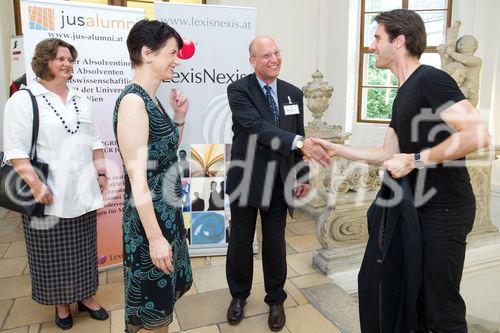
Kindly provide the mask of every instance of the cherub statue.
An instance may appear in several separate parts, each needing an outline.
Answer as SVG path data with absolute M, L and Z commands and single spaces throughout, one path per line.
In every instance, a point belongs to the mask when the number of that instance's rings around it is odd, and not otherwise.
M 458 31 L 461 25 L 461 21 L 455 21 L 451 27 L 447 28 L 446 33 L 445 44 L 441 44 L 437 46 L 437 50 L 441 57 L 441 68 L 443 69 L 446 65 L 452 61 L 452 60 L 446 52 L 449 47 L 455 49 L 458 38 Z
M 457 21 L 447 31 L 447 37 L 445 43 L 438 46 L 437 49 L 441 57 L 441 61 L 442 69 L 450 74 L 457 82 L 461 90 L 472 105 L 477 106 L 479 98 L 478 92 L 479 90 L 479 80 L 482 61 L 479 57 L 474 55 L 478 47 L 478 42 L 476 38 L 470 35 L 465 35 L 456 40 L 458 34 L 458 30 L 461 22 Z

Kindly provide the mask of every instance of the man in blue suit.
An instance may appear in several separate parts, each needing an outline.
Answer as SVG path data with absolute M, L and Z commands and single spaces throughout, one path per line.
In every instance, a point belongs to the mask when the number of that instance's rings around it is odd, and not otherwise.
M 319 161 L 325 165 L 329 163 L 329 156 L 322 146 L 304 136 L 303 111 L 303 94 L 300 89 L 278 78 L 281 65 L 281 53 L 273 39 L 265 36 L 258 36 L 249 45 L 250 63 L 254 69 L 253 73 L 229 85 L 227 90 L 233 123 L 233 136 L 230 167 L 227 176 L 226 192 L 230 197 L 231 219 L 231 234 L 227 255 L 226 272 L 229 288 L 233 298 L 227 312 L 228 322 L 233 325 L 239 323 L 243 317 L 243 309 L 252 286 L 253 258 L 252 242 L 254 238 L 257 213 L 260 212 L 262 228 L 262 256 L 266 296 L 265 301 L 270 307 L 269 319 L 268 323 L 271 330 L 276 331 L 281 330 L 286 320 L 283 305 L 287 295 L 283 288 L 286 280 L 286 263 L 285 230 L 287 210 L 292 210 L 293 198 L 303 198 L 309 191 L 307 163 L 301 162 L 304 155 Z

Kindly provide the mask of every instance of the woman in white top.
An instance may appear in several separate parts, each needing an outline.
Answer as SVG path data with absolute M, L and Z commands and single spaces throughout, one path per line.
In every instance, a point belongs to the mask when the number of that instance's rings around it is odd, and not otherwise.
M 103 146 L 91 116 L 90 103 L 81 93 L 67 86 L 67 81 L 71 79 L 77 52 L 73 46 L 59 39 L 49 38 L 37 44 L 32 61 L 32 67 L 38 79 L 28 85 L 38 104 L 40 117 L 37 151 L 38 160 L 49 164 L 49 174 L 45 184 L 35 173 L 29 159 L 33 118 L 33 107 L 28 92 L 22 90 L 15 93 L 6 103 L 4 118 L 4 143 L 5 161 L 9 161 L 30 187 L 36 201 L 45 203 L 45 216 L 41 218 L 22 215 L 32 284 L 32 298 L 39 303 L 56 305 L 55 323 L 62 329 L 70 329 L 73 324 L 69 303 L 78 302 L 79 311 L 88 311 L 93 319 L 106 320 L 109 314 L 92 298 L 97 293 L 98 281 L 96 239 L 96 210 L 103 206 L 102 194 L 107 190 L 107 184 Z

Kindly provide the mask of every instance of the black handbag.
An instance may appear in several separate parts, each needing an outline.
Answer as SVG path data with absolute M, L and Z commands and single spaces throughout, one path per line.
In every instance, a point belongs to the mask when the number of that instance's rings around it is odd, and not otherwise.
M 36 203 L 30 188 L 15 170 L 13 166 L 4 163 L 4 152 L 0 152 L 0 157 L 2 164 L 0 171 L 0 206 L 26 215 L 35 216 L 43 216 L 45 205 L 41 203 Z M 22 89 L 28 92 L 32 101 L 33 113 L 33 119 L 32 136 L 30 154 L 30 162 L 36 172 L 40 178 L 42 182 L 46 184 L 49 168 L 48 163 L 38 162 L 37 157 L 36 146 L 39 129 L 39 111 L 37 101 L 29 89 Z

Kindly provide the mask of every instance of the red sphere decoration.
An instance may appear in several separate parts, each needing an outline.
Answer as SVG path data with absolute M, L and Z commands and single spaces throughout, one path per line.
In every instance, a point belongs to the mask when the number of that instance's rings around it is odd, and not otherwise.
M 178 53 L 178 57 L 183 60 L 185 60 L 189 59 L 194 55 L 195 51 L 195 47 L 194 43 L 190 40 L 185 38 L 183 38 L 183 46 L 179 51 Z

